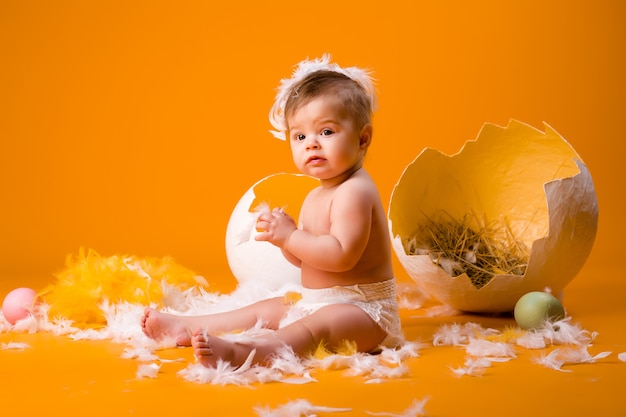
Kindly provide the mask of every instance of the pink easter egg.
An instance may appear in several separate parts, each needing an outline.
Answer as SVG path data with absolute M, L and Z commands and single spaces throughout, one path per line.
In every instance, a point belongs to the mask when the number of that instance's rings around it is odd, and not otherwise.
M 35 302 L 36 294 L 34 289 L 22 287 L 21 288 L 17 288 L 8 293 L 4 299 L 2 306 L 2 312 L 6 320 L 13 325 L 18 321 L 27 317 L 32 309 Z

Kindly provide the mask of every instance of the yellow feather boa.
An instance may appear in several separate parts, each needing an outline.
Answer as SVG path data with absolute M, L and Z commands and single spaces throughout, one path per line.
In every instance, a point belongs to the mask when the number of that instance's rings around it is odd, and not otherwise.
M 48 316 L 52 319 L 68 319 L 73 321 L 73 326 L 84 327 L 106 325 L 106 321 L 100 306 L 103 301 L 114 303 L 125 302 L 147 305 L 162 305 L 165 286 L 172 286 L 182 291 L 195 287 L 208 287 L 206 280 L 168 257 L 160 258 L 145 258 L 116 255 L 105 257 L 90 248 L 87 252 L 81 248 L 78 254 L 67 256 L 64 269 L 55 275 L 57 281 L 41 291 L 41 298 L 49 307 Z

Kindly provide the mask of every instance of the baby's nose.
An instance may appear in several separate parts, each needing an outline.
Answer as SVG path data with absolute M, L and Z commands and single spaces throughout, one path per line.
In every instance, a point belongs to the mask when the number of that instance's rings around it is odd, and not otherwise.
M 307 149 L 316 149 L 320 147 L 319 141 L 314 137 L 310 138 L 307 138 L 307 142 L 306 145 Z

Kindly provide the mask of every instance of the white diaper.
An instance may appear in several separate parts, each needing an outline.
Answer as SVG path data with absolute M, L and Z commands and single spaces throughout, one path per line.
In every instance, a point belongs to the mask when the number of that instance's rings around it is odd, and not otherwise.
M 402 332 L 398 310 L 395 279 L 391 279 L 382 282 L 359 284 L 348 286 L 336 286 L 328 288 L 316 289 L 302 288 L 302 298 L 298 301 L 294 305 L 280 322 L 281 328 L 316 311 L 322 307 L 334 304 L 354 304 L 366 312 L 388 335 L 380 345 L 387 347 L 396 347 L 403 343 L 404 339 Z

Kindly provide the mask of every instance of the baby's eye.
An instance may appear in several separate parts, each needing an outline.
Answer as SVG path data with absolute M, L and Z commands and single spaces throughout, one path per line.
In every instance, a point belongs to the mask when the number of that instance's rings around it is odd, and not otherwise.
M 296 134 L 294 138 L 298 141 L 302 141 L 306 138 L 304 134 Z
M 334 132 L 332 130 L 328 129 L 325 129 L 321 132 L 322 136 L 329 136 L 333 134 Z

